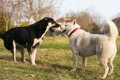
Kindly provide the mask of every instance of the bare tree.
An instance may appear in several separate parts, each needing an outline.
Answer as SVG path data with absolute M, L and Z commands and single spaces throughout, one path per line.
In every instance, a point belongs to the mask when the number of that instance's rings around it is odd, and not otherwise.
M 4 25 L 5 23 L 2 16 L 3 16 L 3 0 L 1 0 L 0 3 L 0 26 Z
M 27 0 L 26 2 L 27 6 L 26 4 L 27 11 L 25 12 L 27 13 L 26 17 L 30 19 L 32 15 L 32 17 L 36 20 L 35 21 L 41 20 L 40 19 L 45 16 L 53 17 L 55 15 L 56 9 L 55 4 L 55 0 Z
M 13 21 L 16 16 L 17 16 L 16 13 L 17 12 L 18 12 L 20 11 L 16 11 L 19 7 L 20 3 L 22 3 L 22 0 L 18 1 L 12 0 L 3 0 L 2 4 L 3 2 L 3 15 L 2 16 L 4 20 L 6 25 L 5 28 L 6 32 L 13 24 Z M 19 19 L 18 17 L 17 19 Z M 19 13 L 17 13 L 17 14 L 18 14 Z
M 55 5 L 56 1 L 54 0 L 1 0 L 0 2 L 2 2 L 2 8 L 0 4 L 0 9 L 3 9 L 1 10 L 0 11 L 4 12 L 3 13 L 2 17 L 5 22 L 6 28 L 5 26 L 6 31 L 8 30 L 11 25 L 12 22 L 12 24 L 16 24 L 16 25 L 21 22 L 24 21 L 28 21 L 32 18 L 36 21 L 40 20 L 42 17 L 46 16 L 53 17 L 55 15 L 56 9 Z

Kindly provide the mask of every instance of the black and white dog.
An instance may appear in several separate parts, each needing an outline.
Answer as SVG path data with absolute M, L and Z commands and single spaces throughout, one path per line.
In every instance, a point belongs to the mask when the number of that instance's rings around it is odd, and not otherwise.
M 24 63 L 25 60 L 24 55 L 24 48 L 27 48 L 27 50 L 30 56 L 32 65 L 36 65 L 35 62 L 37 48 L 36 47 L 37 45 L 42 43 L 44 35 L 46 34 L 48 30 L 55 31 L 58 27 L 59 29 L 59 24 L 54 21 L 54 19 L 47 17 L 46 17 L 41 20 L 31 25 L 24 27 L 17 27 L 13 28 L 2 34 L 1 32 L 0 34 L 0 38 L 2 38 L 3 39 L 5 48 L 11 51 L 13 55 L 13 58 L 15 62 L 17 61 L 16 58 L 16 50 L 20 51 L 21 53 L 21 59 Z

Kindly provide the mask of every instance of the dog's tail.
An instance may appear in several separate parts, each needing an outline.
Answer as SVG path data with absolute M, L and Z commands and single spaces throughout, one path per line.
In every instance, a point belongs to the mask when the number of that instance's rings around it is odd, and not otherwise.
M 3 39 L 4 39 L 4 35 L 5 33 L 4 32 L 0 32 L 0 38 Z
M 116 39 L 119 33 L 118 34 L 118 30 L 117 27 L 113 21 L 108 21 L 107 23 L 107 27 L 109 27 L 109 32 L 107 34 L 108 37 L 112 40 L 116 41 Z

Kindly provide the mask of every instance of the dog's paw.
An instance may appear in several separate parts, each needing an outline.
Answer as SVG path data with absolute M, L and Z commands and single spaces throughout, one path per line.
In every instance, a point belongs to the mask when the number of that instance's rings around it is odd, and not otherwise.
M 14 60 L 14 63 L 18 63 L 17 60 Z
M 22 60 L 23 63 L 27 63 L 27 61 L 26 60 Z
M 25 60 L 27 59 L 22 58 L 21 57 L 21 61 L 24 63 L 28 62 Z
M 102 80 L 106 78 L 106 77 L 101 76 L 100 74 L 96 74 L 95 79 L 96 80 L 101 80 L 102 78 Z
M 36 64 L 34 63 L 31 64 L 34 66 L 36 66 Z
M 109 76 L 113 73 L 111 72 L 109 72 L 108 75 Z
M 102 79 L 105 79 L 106 77 L 99 76 L 101 80 Z

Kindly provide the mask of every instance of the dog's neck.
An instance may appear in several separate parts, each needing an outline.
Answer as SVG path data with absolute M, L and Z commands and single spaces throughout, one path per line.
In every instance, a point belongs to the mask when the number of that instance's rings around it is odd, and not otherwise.
M 75 28 L 71 30 L 68 32 L 68 37 L 69 37 L 75 32 L 79 29 L 77 28 Z
M 69 31 L 67 32 L 68 36 L 69 37 L 81 27 L 76 23 L 72 25 L 68 25 L 71 26 Z

